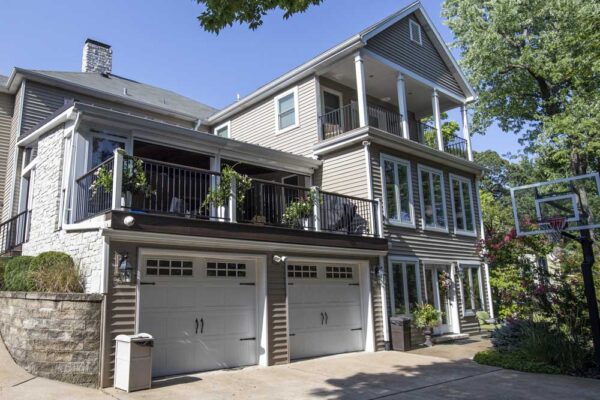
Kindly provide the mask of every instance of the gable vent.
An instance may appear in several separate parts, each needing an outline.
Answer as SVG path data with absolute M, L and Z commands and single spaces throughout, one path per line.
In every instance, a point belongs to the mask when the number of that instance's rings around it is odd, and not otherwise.
M 412 41 L 420 45 L 422 45 L 422 41 L 421 26 L 415 21 L 411 19 L 409 21 L 409 27 L 410 37 L 411 41 Z

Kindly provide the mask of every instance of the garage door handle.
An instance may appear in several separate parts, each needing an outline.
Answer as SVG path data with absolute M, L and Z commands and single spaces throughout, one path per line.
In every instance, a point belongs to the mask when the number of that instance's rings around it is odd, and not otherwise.
M 324 318 L 324 314 L 325 313 L 321 312 L 321 323 L 323 326 L 324 320 L 325 316 Z
M 355 328 L 351 329 L 351 331 L 359 331 L 363 329 L 361 328 Z
M 197 318 L 196 317 L 195 322 L 196 325 L 195 334 L 198 334 L 199 322 Z
M 241 338 L 240 341 L 254 341 L 257 339 L 254 337 L 251 337 L 247 338 Z
M 204 326 L 204 321 L 202 317 L 200 320 L 201 325 L 200 332 L 202 334 L 203 334 Z
M 328 315 L 326 311 L 325 313 L 325 323 L 327 326 L 328 322 Z
M 154 285 L 157 283 L 153 282 L 140 282 L 140 285 Z

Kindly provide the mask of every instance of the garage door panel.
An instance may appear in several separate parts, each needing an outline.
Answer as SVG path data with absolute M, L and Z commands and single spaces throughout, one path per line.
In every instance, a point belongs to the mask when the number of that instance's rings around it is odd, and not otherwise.
M 356 304 L 356 305 L 334 307 L 330 305 L 324 310 L 327 314 L 327 326 L 332 327 L 347 327 L 351 329 L 353 328 L 362 327 L 361 318 L 360 305 Z
M 168 308 L 167 296 L 168 294 L 164 287 L 161 287 L 157 285 L 153 286 L 149 285 L 145 285 L 140 287 L 140 296 L 144 298 L 144 302 L 140 302 L 140 308 L 142 311 L 147 310 L 164 308 Z
M 196 295 L 196 288 L 192 286 L 186 286 L 180 287 L 176 286 L 174 287 L 168 287 L 166 291 L 167 293 L 167 302 L 168 308 L 172 308 L 181 309 L 183 308 L 194 309 L 196 305 L 195 297 Z
M 173 339 L 180 339 L 191 338 L 196 335 L 195 330 L 195 320 L 197 317 L 195 313 L 191 313 L 179 314 L 167 316 L 163 319 L 167 321 L 166 324 L 166 337 Z
M 321 307 L 309 306 L 310 307 L 303 306 L 305 307 L 294 307 L 293 313 L 291 313 L 290 320 L 290 332 L 295 333 L 305 330 L 309 330 L 322 327 L 324 322 L 324 317 L 320 316 L 322 312 Z

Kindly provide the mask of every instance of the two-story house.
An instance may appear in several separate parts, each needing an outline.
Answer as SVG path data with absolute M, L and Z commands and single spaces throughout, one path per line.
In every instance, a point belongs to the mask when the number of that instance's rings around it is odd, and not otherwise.
M 51 249 L 69 253 L 80 267 L 87 292 L 104 294 L 102 352 L 99 371 L 101 386 L 111 385 L 115 335 L 148 332 L 156 338 L 153 374 L 157 376 L 238 366 L 282 364 L 295 359 L 346 352 L 384 350 L 389 340 L 388 316 L 409 315 L 415 304 L 428 301 L 444 313 L 437 334 L 470 332 L 476 310 L 491 310 L 488 272 L 477 253 L 477 242 L 482 233 L 477 180 L 483 170 L 472 161 L 466 107 L 476 96 L 419 3 L 415 3 L 262 87 L 221 111 L 177 94 L 112 74 L 112 48 L 93 39 L 85 42 L 81 72 L 41 71 L 15 68 L 9 77 L 0 77 L 0 178 L 3 188 L 0 242 L 2 252 L 34 255 Z M 461 106 L 464 137 L 443 135 L 440 113 Z M 225 202 L 212 196 L 226 190 Z M 433 127 L 421 122 L 432 115 Z

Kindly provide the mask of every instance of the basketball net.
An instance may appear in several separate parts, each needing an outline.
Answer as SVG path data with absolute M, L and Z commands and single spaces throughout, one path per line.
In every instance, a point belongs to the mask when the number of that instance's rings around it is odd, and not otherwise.
M 561 240 L 562 236 L 562 232 L 565 228 L 567 223 L 567 217 L 557 216 L 547 218 L 539 223 L 539 229 L 542 230 L 552 243 L 557 243 Z

